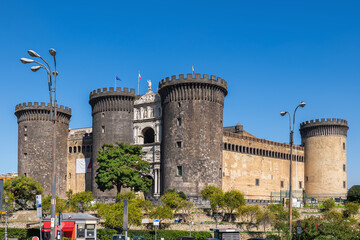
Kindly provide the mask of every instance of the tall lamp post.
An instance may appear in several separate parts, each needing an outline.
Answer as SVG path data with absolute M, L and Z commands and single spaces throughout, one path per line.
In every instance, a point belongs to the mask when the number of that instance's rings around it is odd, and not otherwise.
M 4 240 L 8 240 L 7 236 L 8 222 L 7 224 L 8 215 L 8 211 L 9 211 L 8 207 L 8 203 L 9 199 L 8 196 L 5 196 L 5 200 L 4 198 L 5 204 L 5 225 Z
M 289 112 L 287 111 L 281 112 L 280 114 L 281 116 L 285 116 L 287 113 L 289 117 L 290 137 L 290 156 L 289 183 L 289 239 L 291 239 L 292 231 L 292 205 L 293 201 L 292 194 L 292 163 L 293 159 L 292 155 L 294 139 L 294 132 L 295 118 L 295 114 L 298 108 L 301 107 L 301 108 L 305 107 L 306 103 L 305 102 L 301 102 L 295 109 L 294 111 L 293 118 L 293 122 L 291 122 L 291 116 Z
M 31 57 L 40 58 L 45 64 L 39 62 L 32 59 L 25 58 L 21 58 L 20 61 L 25 64 L 34 63 L 39 64 L 36 66 L 32 66 L 31 69 L 34 73 L 35 72 L 42 68 L 46 70 L 47 74 L 48 85 L 50 101 L 51 108 L 50 117 L 54 124 L 53 129 L 53 147 L 52 152 L 53 150 L 52 159 L 52 184 L 51 191 L 52 195 L 51 200 L 51 240 L 55 240 L 55 217 L 56 195 L 55 191 L 56 187 L 56 133 L 57 111 L 56 88 L 56 78 L 58 74 L 56 70 L 56 50 L 51 48 L 49 51 L 50 55 L 54 58 L 54 70 L 52 73 L 50 66 L 47 61 L 42 58 L 39 54 L 32 50 L 28 50 L 28 53 Z M 52 75 L 54 78 L 54 83 L 52 80 Z

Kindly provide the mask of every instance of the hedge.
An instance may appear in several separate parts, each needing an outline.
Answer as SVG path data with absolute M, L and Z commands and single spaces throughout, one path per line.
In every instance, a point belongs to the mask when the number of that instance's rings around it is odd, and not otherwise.
M 159 239 L 163 238 L 167 240 L 176 240 L 179 238 L 177 237 L 185 236 L 189 236 L 189 231 L 167 230 L 157 230 L 157 239 Z M 129 230 L 128 233 L 128 237 L 133 238 L 131 237 L 138 236 L 142 236 L 146 238 L 146 240 L 154 240 L 155 238 L 155 231 L 153 230 L 143 231 L 145 230 Z M 111 236 L 116 233 L 116 231 L 112 229 L 97 229 L 97 239 L 100 240 L 111 240 Z M 203 240 L 206 238 L 212 238 L 212 236 L 210 232 L 200 231 L 191 231 L 191 236 L 198 240 Z
M 30 240 L 34 236 L 39 236 L 39 229 L 34 228 L 28 229 L 12 228 L 8 228 L 8 238 L 17 238 L 20 240 Z M 163 238 L 167 240 L 177 240 L 178 237 L 183 236 L 189 236 L 189 231 L 164 230 L 157 230 L 157 239 Z M 128 237 L 133 238 L 131 237 L 138 236 L 142 236 L 146 238 L 146 240 L 155 240 L 155 231 L 153 230 L 146 231 L 142 230 L 128 230 Z M 116 230 L 112 229 L 97 229 L 97 240 L 111 240 L 112 235 L 117 234 Z M 191 236 L 198 240 L 203 240 L 206 238 L 211 238 L 212 236 L 210 232 L 200 231 L 192 231 Z M 3 239 L 5 230 L 4 228 L 0 228 L 0 239 Z
M 39 236 L 39 229 L 33 228 L 28 229 L 12 228 L 8 228 L 7 231 L 7 237 L 10 238 L 17 238 L 20 240 L 31 240 L 33 236 Z M 0 228 L 0 239 L 4 239 L 5 233 L 5 228 Z

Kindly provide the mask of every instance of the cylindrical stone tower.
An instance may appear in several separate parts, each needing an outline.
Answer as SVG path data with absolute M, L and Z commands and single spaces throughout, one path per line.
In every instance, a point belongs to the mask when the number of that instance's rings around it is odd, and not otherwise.
M 15 114 L 18 120 L 18 173 L 23 175 L 30 176 L 41 184 L 44 189 L 44 194 L 51 194 L 52 176 L 53 137 L 54 125 L 51 119 L 51 105 L 43 103 L 29 103 L 18 104 L 15 109 Z M 71 109 L 67 107 L 61 106 L 57 110 L 56 141 L 56 172 L 57 176 L 56 181 L 56 195 L 64 199 L 66 190 L 67 160 L 67 140 L 71 115 Z
M 348 127 L 346 120 L 338 119 L 332 118 L 334 119 L 327 118 L 329 119 L 318 119 L 304 122 L 300 124 L 300 131 L 302 139 L 302 143 L 305 148 L 305 189 L 308 197 L 312 197 L 321 199 L 333 197 L 339 197 L 346 198 L 347 188 L 346 142 Z
M 213 76 L 196 74 L 194 79 L 193 74 L 187 74 L 187 79 L 181 73 L 178 77 L 174 76 L 162 80 L 159 84 L 159 92 L 162 101 L 163 117 L 162 146 L 161 165 L 162 163 L 162 191 L 173 189 L 184 192 L 188 198 L 196 199 L 200 196 L 200 192 L 206 185 L 213 185 L 221 187 L 222 171 L 222 148 L 223 126 L 223 113 L 224 99 L 227 94 L 227 85 L 226 81 L 218 77 Z
M 135 96 L 135 90 L 126 88 L 122 92 L 121 88 L 116 88 L 110 87 L 109 89 L 105 88 L 92 91 L 90 94 L 90 98 L 89 102 L 92 108 L 92 118 L 93 122 L 92 124 L 93 142 L 92 165 L 92 184 L 93 192 L 96 198 L 111 197 L 116 197 L 116 190 L 102 192 L 97 188 L 97 184 L 95 182 L 96 171 L 98 167 L 96 159 L 98 155 L 98 150 L 105 143 L 113 144 L 116 142 L 127 142 L 131 143 L 133 140 L 133 107 Z

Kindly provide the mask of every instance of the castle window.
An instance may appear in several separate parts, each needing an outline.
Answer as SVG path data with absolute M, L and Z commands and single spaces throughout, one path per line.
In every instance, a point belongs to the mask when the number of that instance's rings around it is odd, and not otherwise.
M 178 105 L 179 109 L 181 107 L 181 103 L 179 101 Z
M 177 118 L 177 126 L 181 126 L 182 124 L 182 120 L 181 122 L 182 119 L 181 118 Z
M 258 185 L 259 187 L 259 179 L 256 179 L 255 183 L 257 187 Z
M 27 132 L 27 126 L 24 126 L 24 131 Z
M 26 133 L 24 136 L 24 141 L 27 141 L 28 138 Z
M 284 181 L 281 181 L 281 185 L 280 183 L 282 189 L 283 187 L 284 189 Z
M 343 181 L 343 188 L 346 188 L 346 181 Z
M 306 176 L 306 182 L 310 181 L 309 180 L 308 176 Z
M 81 146 L 78 146 L 78 153 L 81 153 Z
M 69 173 L 69 179 L 71 179 L 71 173 Z
M 27 175 L 27 173 L 24 173 L 25 178 Z
M 177 143 L 176 143 L 178 148 L 181 148 L 182 146 L 182 142 L 181 141 L 177 141 Z
M 299 181 L 299 189 L 302 189 L 302 181 Z
M 182 176 L 182 166 L 177 166 L 177 176 Z
M 346 145 L 344 141 L 343 146 L 343 150 L 347 149 L 346 148 Z
M 75 154 L 77 149 L 75 145 L 73 148 L 73 151 Z
M 147 128 L 146 128 L 141 132 L 143 132 L 144 140 L 144 144 L 149 143 L 154 143 L 155 137 L 155 133 L 153 129 L 149 127 Z
M 102 112 L 101 116 L 104 118 L 105 114 L 106 113 Z
M 24 160 L 27 160 L 27 153 L 24 153 Z
M 102 126 L 102 133 L 105 133 L 105 126 Z
M 343 164 L 343 169 L 344 173 L 346 170 L 346 166 L 347 165 Z
M 69 147 L 69 153 L 72 153 L 72 147 Z

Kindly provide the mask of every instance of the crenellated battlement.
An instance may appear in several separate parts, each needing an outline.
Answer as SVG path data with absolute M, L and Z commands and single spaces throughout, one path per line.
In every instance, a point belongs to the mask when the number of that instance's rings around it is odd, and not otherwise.
M 118 86 L 115 90 L 114 87 L 109 87 L 111 88 L 105 88 L 94 90 L 91 92 L 90 93 L 90 100 L 94 98 L 100 97 L 111 96 L 130 96 L 135 97 L 135 89 L 123 88 L 123 90 L 119 87 Z
M 40 102 L 42 103 L 36 102 L 26 102 L 16 105 L 15 110 L 15 112 L 27 110 L 49 110 L 49 112 L 51 108 L 51 104 L 50 103 Z M 71 108 L 61 105 L 57 107 L 57 111 L 66 114 L 71 115 Z
M 227 89 L 227 82 L 223 79 L 219 77 L 214 76 L 214 75 L 205 74 L 204 73 L 202 77 L 201 74 L 195 74 L 195 78 L 193 74 L 188 74 L 187 73 L 186 78 L 184 74 L 179 74 L 178 76 L 174 75 L 170 77 L 167 77 L 159 82 L 159 89 L 163 87 L 175 84 L 184 83 L 194 82 L 195 83 L 205 83 L 218 85 L 220 87 L 224 88 L 225 92 Z
M 321 119 L 317 119 L 304 122 L 303 121 L 300 125 L 301 128 L 306 127 L 314 126 L 325 125 L 337 125 L 348 126 L 347 124 L 347 120 L 334 118 L 323 118 Z
M 348 123 L 345 119 L 329 118 L 326 119 L 324 118 L 321 119 L 317 119 L 304 122 L 303 121 L 300 125 L 300 133 L 303 139 L 316 136 L 323 136 L 338 135 L 347 136 L 347 132 L 349 128 Z

